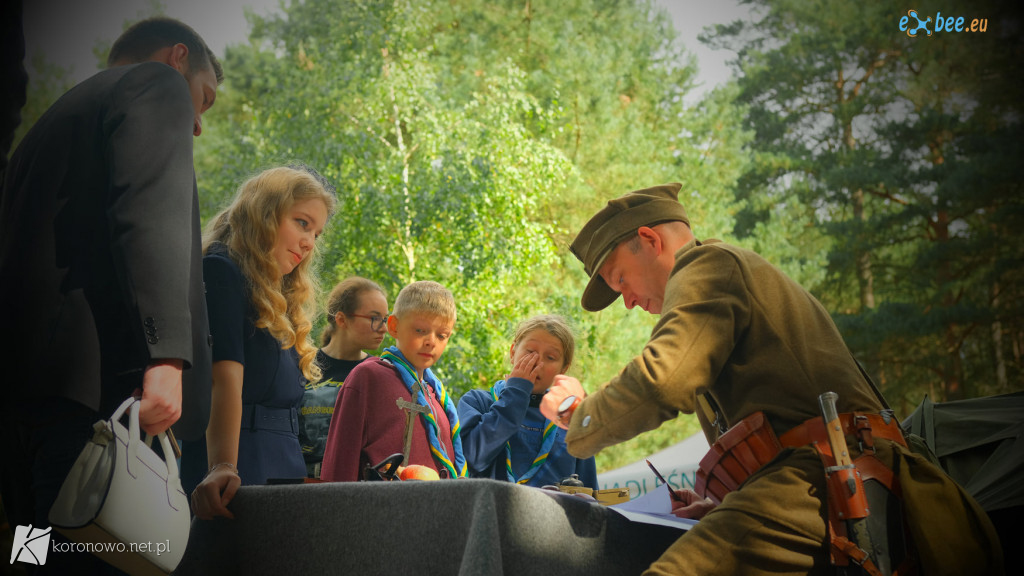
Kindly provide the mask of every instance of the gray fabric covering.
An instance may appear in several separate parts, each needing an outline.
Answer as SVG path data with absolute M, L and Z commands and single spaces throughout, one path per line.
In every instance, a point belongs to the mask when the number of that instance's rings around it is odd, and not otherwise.
M 1008 508 L 1024 506 L 1024 482 L 1020 481 L 1024 473 L 1024 391 L 1009 394 L 941 403 L 934 403 L 926 396 L 921 404 L 902 424 L 905 431 L 916 434 L 924 439 L 948 474 L 968 491 L 987 512 Z
M 241 487 L 230 507 L 236 519 L 194 520 L 186 553 L 175 574 L 342 574 L 509 575 L 544 574 L 593 576 L 639 574 L 682 534 L 681 530 L 632 522 L 598 504 L 576 497 L 488 479 L 462 479 L 453 481 L 328 483 Z
M 904 431 L 921 437 L 937 458 L 941 467 L 970 493 L 988 514 L 1000 538 L 1003 550 L 1006 574 L 1024 574 L 1024 557 L 1016 552 L 1024 538 L 1024 525 L 1020 520 L 1024 512 L 1024 443 L 1024 392 L 934 404 L 927 396 L 912 414 L 901 423 Z

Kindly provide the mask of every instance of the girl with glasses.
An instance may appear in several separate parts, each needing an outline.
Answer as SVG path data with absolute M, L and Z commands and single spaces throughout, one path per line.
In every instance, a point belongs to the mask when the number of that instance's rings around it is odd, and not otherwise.
M 337 284 L 328 296 L 327 315 L 328 323 L 321 336 L 321 346 L 316 355 L 317 364 L 321 367 L 323 375 L 319 382 L 306 384 L 299 416 L 300 442 L 309 478 L 319 478 L 328 430 L 339 390 L 354 367 L 371 356 L 367 352 L 379 349 L 387 330 L 388 305 L 386 293 L 376 282 L 353 275 Z

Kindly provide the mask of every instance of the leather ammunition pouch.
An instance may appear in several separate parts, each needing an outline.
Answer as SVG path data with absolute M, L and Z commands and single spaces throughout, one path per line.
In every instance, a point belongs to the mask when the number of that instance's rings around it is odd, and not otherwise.
M 851 517 L 833 484 L 840 477 L 836 474 L 829 475 L 829 528 L 832 564 L 842 568 L 855 564 L 867 574 L 906 574 L 914 568 L 909 562 L 911 555 L 903 536 L 901 504 L 902 495 L 892 471 L 875 457 L 874 439 L 882 438 L 907 446 L 900 428 L 893 418 L 877 414 L 846 413 L 838 415 L 844 436 L 856 436 L 862 453 L 854 462 L 854 466 L 868 496 L 869 507 L 879 511 L 870 517 L 866 508 L 856 512 L 852 517 L 869 518 L 872 530 L 880 534 L 886 543 L 881 546 L 883 569 L 878 569 L 869 557 L 847 538 L 845 520 Z M 729 492 L 738 489 L 747 478 L 777 456 L 783 448 L 814 445 L 827 471 L 836 464 L 822 418 L 815 417 L 777 437 L 763 413 L 757 412 L 745 418 L 722 434 L 702 460 L 696 475 L 695 492 L 719 505 Z M 901 563 L 898 570 L 890 570 L 889 556 Z M 889 516 L 896 522 L 888 522 Z
M 782 445 L 762 412 L 755 412 L 732 427 L 719 438 L 701 461 L 697 472 L 694 490 L 697 494 L 711 499 L 716 505 L 721 503 L 726 494 L 737 489 L 747 478 L 772 459 L 781 451 Z

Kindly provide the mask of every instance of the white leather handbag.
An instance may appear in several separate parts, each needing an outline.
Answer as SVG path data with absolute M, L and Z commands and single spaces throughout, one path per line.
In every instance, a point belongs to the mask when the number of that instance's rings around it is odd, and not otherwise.
M 165 432 L 157 435 L 164 456 L 160 457 L 149 447 L 153 437 L 142 440 L 139 422 L 140 401 L 133 397 L 126 400 L 107 421 L 98 421 L 94 426 L 94 434 L 81 453 L 61 487 L 57 498 L 49 513 L 49 521 L 54 528 L 77 544 L 75 549 L 91 552 L 120 569 L 133 575 L 170 573 L 176 568 L 184 554 L 191 524 L 188 501 L 181 486 L 178 469 L 170 442 Z M 128 428 L 121 423 L 127 411 Z

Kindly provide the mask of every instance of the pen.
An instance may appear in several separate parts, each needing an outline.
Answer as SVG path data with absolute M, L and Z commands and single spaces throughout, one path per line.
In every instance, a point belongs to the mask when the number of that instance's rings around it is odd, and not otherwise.
M 668 485 L 670 494 L 673 499 L 680 502 L 683 502 L 682 498 L 679 497 L 666 480 L 662 475 L 654 466 L 649 460 L 645 459 L 645 461 L 657 478 L 662 484 Z

